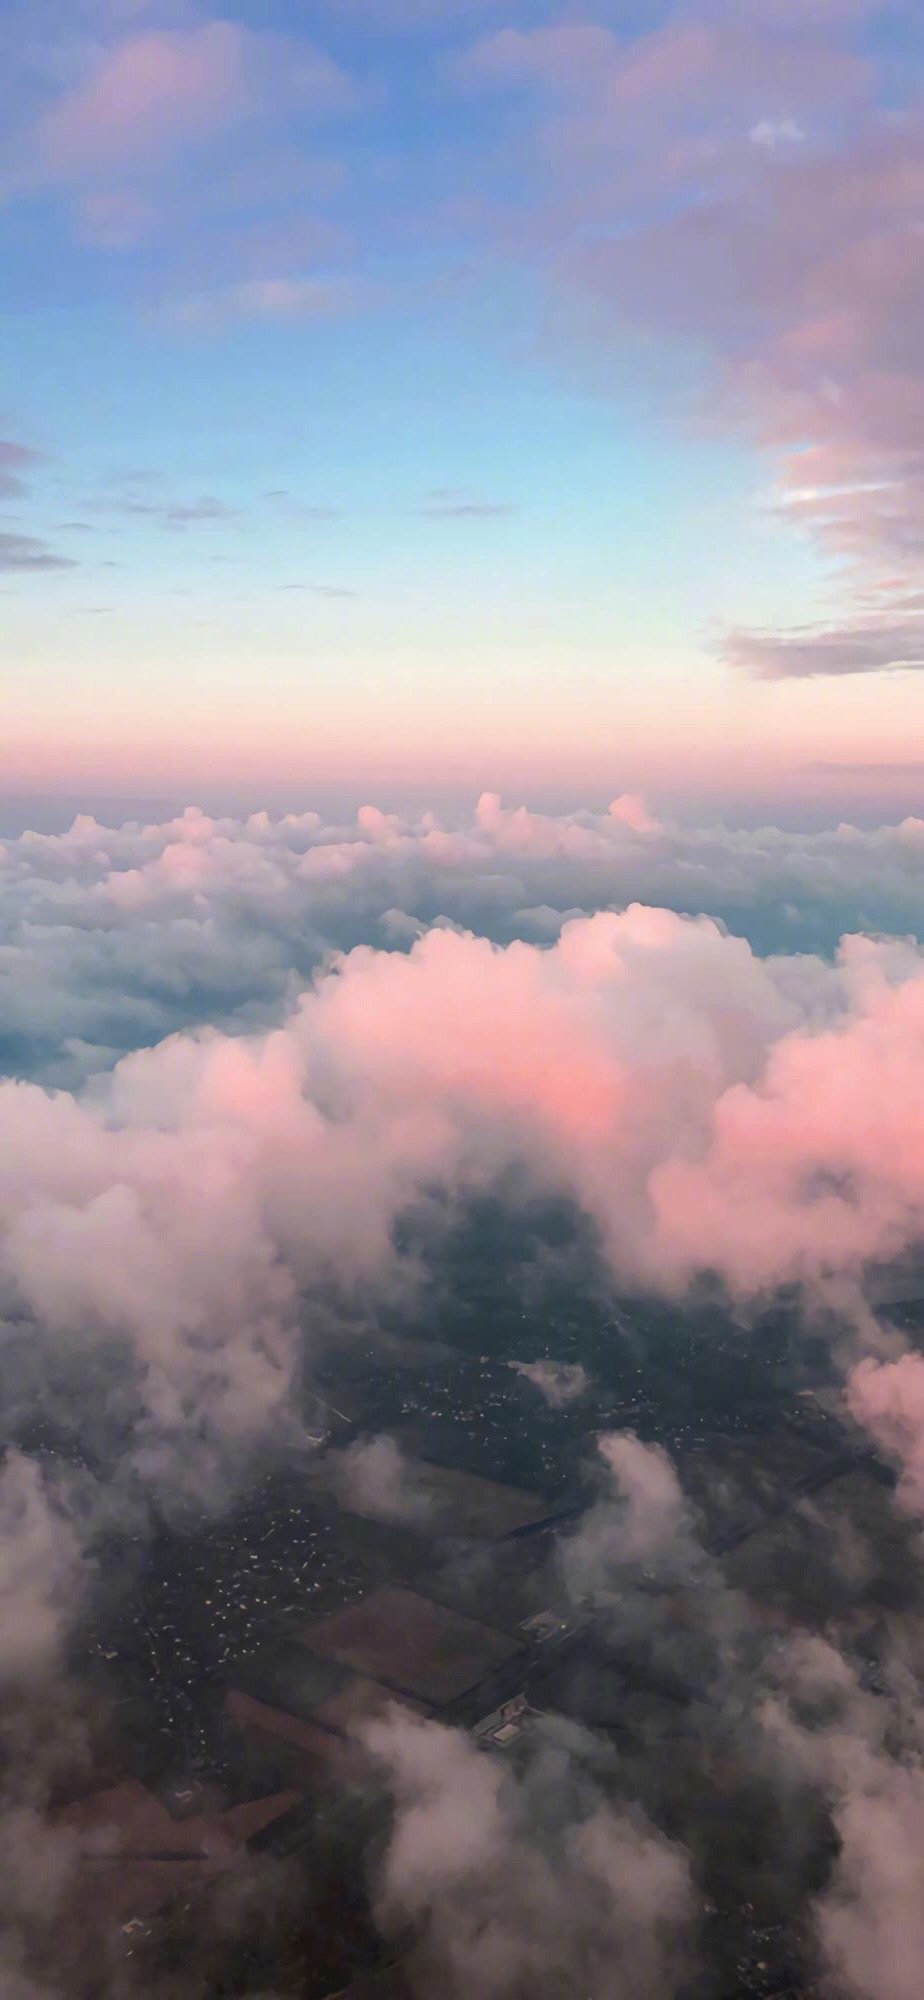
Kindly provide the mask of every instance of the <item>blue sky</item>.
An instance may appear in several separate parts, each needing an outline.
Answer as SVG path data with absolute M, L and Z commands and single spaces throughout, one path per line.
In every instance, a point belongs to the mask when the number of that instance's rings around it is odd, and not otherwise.
M 917 411 L 921 368 L 902 332 L 920 296 L 909 223 L 909 171 L 924 151 L 908 56 L 913 13 L 852 4 L 569 8 L 426 3 L 206 7 L 113 0 L 0 7 L 0 47 L 9 81 L 1 122 L 0 540 L 6 788 L 318 784 L 455 786 L 722 792 L 733 759 L 738 791 L 809 800 L 811 763 L 894 759 L 920 721 L 915 560 L 921 492 L 895 413 Z M 884 271 L 875 317 L 862 286 Z

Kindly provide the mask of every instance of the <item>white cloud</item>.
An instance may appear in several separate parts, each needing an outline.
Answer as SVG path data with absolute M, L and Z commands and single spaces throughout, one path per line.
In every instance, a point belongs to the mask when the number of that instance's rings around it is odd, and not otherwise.
M 450 2000 L 504 2000 L 515 1991 L 550 1997 L 573 1985 L 576 1991 L 601 1991 L 618 2000 L 664 2000 L 680 1987 L 694 1904 L 687 1856 L 653 1827 L 637 1807 L 614 1808 L 588 1772 L 581 1783 L 580 1753 L 592 1761 L 596 1745 L 578 1730 L 553 1731 L 538 1745 L 525 1772 L 505 1773 L 460 1733 L 393 1711 L 361 1732 L 394 1801 L 392 1830 L 376 1882 L 377 1910 L 384 1928 L 400 1933 L 411 1923 L 417 1940 L 412 1954 L 420 1991 L 444 1992 Z M 568 1778 L 580 1787 L 580 1809 L 568 1813 Z
M 788 116 L 779 118 L 762 118 L 751 127 L 749 136 L 753 144 L 772 150 L 780 146 L 797 145 L 803 142 L 806 136 L 804 131 L 793 118 Z
M 533 1385 L 552 1408 L 562 1408 L 586 1393 L 590 1382 L 586 1369 L 579 1363 L 564 1363 L 546 1359 L 540 1359 L 533 1362 L 512 1361 L 509 1365 L 513 1371 Z

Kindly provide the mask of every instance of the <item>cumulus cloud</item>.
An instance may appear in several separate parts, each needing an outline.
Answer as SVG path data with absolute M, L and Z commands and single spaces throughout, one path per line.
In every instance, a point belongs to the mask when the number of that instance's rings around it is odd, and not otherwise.
M 10 1315 L 34 1319 L 57 1343 L 129 1345 L 142 1420 L 156 1435 L 245 1440 L 286 1406 L 307 1302 L 322 1284 L 358 1297 L 387 1290 L 398 1273 L 392 1234 L 403 1209 L 437 1187 L 461 1198 L 517 1166 L 540 1192 L 565 1193 L 592 1221 L 617 1280 L 678 1293 L 701 1271 L 717 1272 L 740 1297 L 786 1284 L 863 1283 L 866 1270 L 916 1247 L 924 1229 L 924 1163 L 915 1108 L 924 1091 L 920 1030 L 924 967 L 915 947 L 848 939 L 835 964 L 764 959 L 710 920 L 636 906 L 567 922 L 551 948 L 516 942 L 500 949 L 484 938 L 436 925 L 403 953 L 359 945 L 321 972 L 280 1026 L 258 1034 L 182 1033 L 125 1057 L 75 1093 L 12 1080 L 0 1085 L 0 1286 Z M 208 870 L 211 830 L 194 818 L 165 856 L 184 897 Z M 77 844 L 96 845 L 93 823 L 76 830 Z M 332 850 L 305 848 L 311 869 Z
M 425 1522 L 431 1516 L 431 1498 L 393 1436 L 383 1434 L 375 1437 L 358 1439 L 335 1457 L 334 1488 L 343 1505 L 367 1517 L 399 1525 L 416 1525 Z
M 782 145 L 799 144 L 805 140 L 806 135 L 802 128 L 790 117 L 776 118 L 762 118 L 750 130 L 751 141 L 756 145 L 773 148 Z
M 570 922 L 550 952 L 516 943 L 501 953 L 483 941 L 433 929 L 406 956 L 357 950 L 305 1007 L 302 1018 L 323 1020 L 373 1093 L 448 1117 L 460 1171 L 484 1173 L 511 1154 L 549 1161 L 550 1176 L 594 1216 L 615 1269 L 668 1287 L 713 1264 L 736 1289 L 758 1288 L 834 1270 L 860 1272 L 866 1260 L 896 1253 L 920 1231 L 921 1163 L 904 1111 L 920 1086 L 914 1024 L 921 1001 L 920 959 L 858 941 L 846 945 L 838 968 L 815 967 L 811 1000 L 790 989 L 787 967 L 762 962 L 707 920 L 681 921 L 664 912 L 631 908 L 623 914 Z
M 671 1461 L 661 1446 L 647 1445 L 631 1432 L 605 1434 L 598 1439 L 602 1491 L 599 1499 L 582 1518 L 579 1529 L 561 1545 L 562 1568 L 571 1595 L 579 1604 L 613 1597 L 628 1571 L 637 1566 L 688 1569 L 692 1547 L 692 1520 Z
M 410 1946 L 412 1990 L 474 1994 L 557 1993 L 574 1984 L 615 1996 L 672 1992 L 681 1976 L 683 1939 L 696 1913 L 684 1843 L 695 1858 L 697 1881 L 721 1882 L 723 1898 L 741 1896 L 763 1939 L 786 1930 L 807 1984 L 817 1979 L 870 2000 L 909 2000 L 920 1988 L 922 1962 L 920 1829 L 922 1718 L 918 1612 L 910 1620 L 903 1659 L 884 1641 L 884 1693 L 861 1685 L 849 1616 L 841 1639 L 800 1628 L 790 1616 L 783 1632 L 766 1631 L 757 1604 L 731 1585 L 705 1547 L 665 1452 L 624 1434 L 601 1439 L 601 1498 L 564 1549 L 565 1561 L 589 1523 L 609 1512 L 608 1543 L 595 1532 L 598 1610 L 590 1656 L 630 1732 L 634 1688 L 672 1684 L 671 1728 L 663 1743 L 647 1730 L 630 1775 L 611 1743 L 559 1718 L 535 1718 L 517 1757 L 487 1758 L 459 1733 L 394 1712 L 362 1731 L 392 1803 L 391 1830 L 373 1876 L 378 1920 Z M 669 1846 L 625 1794 L 627 1782 L 669 1807 L 675 1842 Z M 610 1885 L 606 1928 L 601 1931 L 600 1870 Z M 732 1849 L 726 1834 L 740 1812 L 746 1834 Z M 569 1581 L 584 1599 L 581 1569 Z M 749 1962 L 751 1975 L 778 1969 Z
M 615 812 L 557 818 L 506 811 L 490 796 L 463 830 L 364 808 L 352 828 L 327 828 L 316 815 L 235 825 L 192 812 L 163 827 L 107 831 L 84 819 L 59 839 L 10 842 L 5 858 L 23 944 L 36 927 L 57 936 L 74 995 L 78 945 L 109 1003 L 132 987 L 125 968 L 154 948 L 175 987 L 177 1031 L 156 1041 L 157 1008 L 138 1017 L 155 1044 L 109 1060 L 73 1089 L 11 1079 L 0 1085 L 0 1297 L 9 1354 L 23 1356 L 15 1414 L 56 1374 L 118 1432 L 123 1488 L 152 1481 L 161 1496 L 219 1497 L 267 1445 L 298 1439 L 293 1389 L 318 1302 L 376 1303 L 402 1280 L 395 1223 L 437 1193 L 439 1215 L 516 1175 L 534 1190 L 566 1194 L 592 1221 L 615 1281 L 678 1293 L 705 1268 L 748 1296 L 790 1281 L 859 1296 L 868 1270 L 921 1243 L 924 961 L 914 942 L 852 937 L 834 958 L 761 955 L 714 920 L 638 904 L 553 923 L 546 943 L 490 938 L 428 916 L 454 883 L 507 920 L 529 882 L 611 881 L 617 869 L 682 868 L 687 838 Z M 553 1599 L 592 1610 L 606 1685 L 622 1656 L 691 1690 L 685 1745 L 692 1799 L 716 1760 L 761 1793 L 775 1875 L 799 1880 L 815 1815 L 830 1815 L 840 1853 L 814 1913 L 820 1949 L 833 1973 L 879 2000 L 907 2000 L 921 1962 L 915 1869 L 894 1862 L 917 1833 L 916 1695 L 898 1758 L 840 1654 L 781 1665 L 742 1595 L 725 1582 L 665 1451 L 626 1431 L 599 1437 L 593 1502 L 560 1544 L 547 1582 Z M 648 1817 L 614 1752 L 563 1721 L 537 1724 L 523 1759 L 503 1765 L 456 1732 L 393 1713 L 362 1732 L 392 1809 L 383 1852 L 371 1863 L 375 1912 L 388 1935 L 412 1938 L 418 1990 L 483 1996 L 556 1993 L 578 1980 L 619 2000 L 650 2000 L 680 1987 L 695 1910 L 684 1843 L 697 1844 L 695 1814 L 665 1820 L 655 1759 Z M 37 1466 L 14 1452 L 0 1481 L 0 1598 L 8 1606 L 0 1669 L 14 1688 L 54 1671 L 86 1570 L 73 1518 Z M 917 1509 L 921 1484 L 918 1360 L 883 1351 L 851 1373 L 849 1407 L 904 1474 L 899 1496 Z M 334 1487 L 346 1506 L 408 1527 L 431 1517 L 426 1474 L 385 1435 L 335 1454 Z M 205 931 L 205 957 L 232 968 L 255 934 L 256 988 L 276 1023 L 247 1021 L 245 994 L 230 1031 L 187 1023 L 222 991 L 222 974 L 195 1000 L 170 953 Z M 71 1858 L 52 1845 L 38 1902 L 8 1869 L 7 1979 L 27 1977 L 33 1938 L 66 1893 Z M 366 941 L 331 956 L 316 917 L 303 977 L 291 941 L 319 905 L 379 936 L 379 918 L 415 880 L 421 919 L 406 919 L 401 950 Z M 784 866 L 873 867 L 884 840 L 848 830 L 809 847 L 763 835 L 768 884 Z M 581 1365 L 534 1360 L 518 1371 L 554 1404 L 585 1387 Z M 0 1818 L 0 1846 L 46 1824 L 27 1788 Z M 887 855 L 919 868 L 915 826 L 888 834 Z M 711 835 L 715 869 L 729 866 L 728 847 Z M 114 954 L 101 980 L 98 931 Z
M 468 825 L 362 809 L 351 827 L 328 826 L 315 814 L 214 821 L 193 809 L 167 824 L 106 829 L 84 817 L 63 836 L 26 835 L 3 846 L 2 1043 L 12 1077 L 0 1086 L 0 1303 L 11 1321 L 37 1329 L 38 1351 L 75 1357 L 93 1380 L 105 1354 L 106 1394 L 133 1435 L 133 1463 L 158 1480 L 208 1482 L 227 1451 L 244 1456 L 267 1425 L 288 1436 L 291 1387 L 319 1293 L 376 1301 L 410 1275 L 394 1248 L 397 1219 L 436 1190 L 461 1201 L 516 1168 L 538 1192 L 564 1194 L 590 1218 L 616 1281 L 677 1293 L 706 1269 L 744 1297 L 790 1283 L 861 1288 L 868 1268 L 914 1249 L 923 1233 L 924 1167 L 917 1141 L 923 964 L 915 943 L 848 938 L 835 957 L 760 954 L 713 920 L 640 905 L 564 917 L 569 906 L 621 902 L 632 885 L 729 903 L 749 886 L 753 926 L 782 893 L 833 914 L 849 895 L 909 910 L 919 905 L 919 827 L 805 836 L 671 830 L 631 806 L 558 817 L 506 809 L 487 794 Z M 580 1382 L 544 1365 L 527 1378 L 559 1399 Z
M 658 821 L 650 814 L 643 799 L 635 794 L 621 794 L 610 803 L 609 814 L 611 819 L 630 828 L 635 832 L 656 834 L 662 831 Z
M 533 1362 L 512 1361 L 509 1365 L 514 1372 L 532 1384 L 552 1408 L 562 1408 L 586 1393 L 590 1382 L 586 1370 L 581 1363 L 566 1363 L 545 1359 L 540 1359 Z
M 853 1417 L 871 1435 L 880 1451 L 899 1469 L 898 1501 L 911 1513 L 924 1517 L 924 1357 L 909 1351 L 890 1361 L 867 1356 L 854 1367 L 847 1382 L 847 1403 Z
M 923 1709 L 918 1678 L 886 1668 L 888 1700 L 862 1690 L 848 1661 L 832 1645 L 804 1634 L 788 1642 L 777 1659 L 760 1720 L 768 1742 L 784 1764 L 801 1771 L 827 1799 L 838 1847 L 828 1884 L 815 1903 L 814 1918 L 826 1970 L 836 1989 L 864 1995 L 866 2000 L 910 2000 L 919 1991 L 924 1960 L 921 1843 L 924 1826 L 924 1774 L 921 1761 Z
M 873 2000 L 916 2000 L 924 1965 L 924 1940 L 922 1846 L 924 1835 L 924 1779 L 918 1766 L 907 1767 L 885 1756 L 850 1759 L 861 1767 L 841 1776 L 835 1821 L 841 1849 L 833 1883 L 820 1902 L 817 1915 L 824 1952 L 835 1977 Z
M 842 1597 L 842 1616 L 828 1617 L 828 1635 L 801 1627 L 790 1605 L 783 1632 L 767 1633 L 756 1601 L 733 1586 L 705 1547 L 666 1454 L 627 1436 L 600 1441 L 613 1483 L 562 1550 L 566 1578 L 584 1603 L 591 1577 L 614 1659 L 631 1660 L 631 1679 L 669 1677 L 690 1703 L 685 1724 L 669 1741 L 668 1757 L 687 1770 L 684 1736 L 695 1739 L 694 1768 L 706 1793 L 718 1777 L 723 1817 L 733 1797 L 774 1855 L 773 1896 L 789 1897 L 788 1874 L 801 1904 L 807 1876 L 823 1882 L 807 1909 L 817 1959 L 809 1974 L 868 2000 L 908 2000 L 920 1987 L 924 1950 L 921 1922 L 922 1696 L 920 1673 L 920 1574 L 914 1545 L 908 1545 L 910 1613 L 879 1633 L 876 1691 L 862 1681 L 871 1641 L 858 1627 L 851 1589 Z M 684 1831 L 709 1871 L 708 1807 L 706 1820 L 697 1826 L 695 1808 Z M 818 1553 L 823 1566 L 837 1572 L 836 1547 L 824 1527 Z M 659 1752 L 649 1741 L 643 1766 L 650 1780 Z M 571 1552 L 583 1545 L 584 1561 L 569 1569 Z M 638 1565 L 644 1565 L 649 1588 L 638 1592 Z M 813 1601 L 810 1618 L 822 1622 L 820 1606 Z M 736 1865 L 725 1852 L 722 1871 Z
M 245 1028 L 279 1021 L 295 993 L 328 954 L 364 941 L 408 946 L 421 931 L 441 919 L 507 944 L 517 937 L 553 943 L 568 916 L 641 900 L 694 914 L 707 908 L 760 950 L 790 954 L 789 978 L 812 984 L 811 965 L 792 953 L 831 952 L 843 931 L 917 932 L 920 925 L 921 822 L 867 832 L 848 827 L 816 834 L 658 826 L 637 800 L 617 799 L 606 813 L 544 814 L 505 807 L 488 793 L 471 820 L 451 825 L 426 812 L 413 820 L 365 806 L 350 825 L 329 824 L 313 813 L 216 820 L 194 810 L 160 824 L 107 828 L 83 816 L 62 836 L 25 835 L 0 845 L 0 1068 L 68 1084 L 134 1046 L 199 1023 Z
M 45 1469 L 18 1450 L 9 1450 L 0 1468 L 0 1765 L 0 1989 L 13 2000 L 58 2000 L 64 1993 L 53 1968 L 43 1977 L 42 1964 L 52 1925 L 73 1885 L 75 1850 L 73 1839 L 51 1823 L 47 1813 L 50 1788 L 60 1773 L 86 1770 L 87 1736 L 79 1691 L 66 1683 L 66 1643 L 80 1611 L 90 1572 L 59 1468 Z
M 0 1299 L 12 1322 L 84 1361 L 127 1344 L 137 1365 L 134 1465 L 170 1487 L 180 1472 L 202 1484 L 211 1446 L 236 1453 L 284 1424 L 301 1326 L 315 1285 L 382 1287 L 394 1273 L 392 1226 L 404 1203 L 431 1188 L 482 1189 L 513 1159 L 571 1191 L 598 1221 L 617 1276 L 643 1263 L 652 1284 L 680 1281 L 712 1253 L 745 1176 L 762 1175 L 757 1277 L 815 1273 L 832 1252 L 802 1236 L 801 1208 L 843 1199 L 850 1223 L 837 1239 L 837 1269 L 853 1269 L 885 1228 L 908 1240 L 920 1217 L 917 1104 L 922 968 L 913 949 L 866 944 L 801 983 L 710 923 L 640 909 L 574 921 L 551 950 L 432 929 L 405 955 L 360 947 L 320 975 L 281 1028 L 262 1035 L 178 1034 L 77 1094 L 0 1086 Z M 408 1939 L 419 1990 L 471 1996 L 555 1995 L 579 1982 L 616 2000 L 650 2000 L 681 1988 L 695 1911 L 688 1857 L 632 1799 L 616 1757 L 595 1738 L 560 1721 L 538 1725 L 523 1760 L 502 1765 L 457 1732 L 395 1712 L 360 1732 L 392 1808 L 383 1850 L 371 1864 L 375 1911 L 386 1934 Z M 701 1546 L 693 1513 L 666 1453 L 628 1432 L 598 1439 L 598 1497 L 559 1550 L 559 1571 L 571 1602 L 604 1608 L 602 1645 L 628 1646 L 696 1682 L 690 1737 L 767 1789 L 785 1833 L 805 1816 L 801 1784 L 830 1811 L 842 1848 L 815 1915 L 827 1964 L 877 2000 L 908 2000 L 921 1963 L 919 1873 L 892 1860 L 916 1835 L 919 1806 L 912 1700 L 905 1759 L 896 1757 L 882 1713 L 835 1652 L 755 1656 L 755 1620 Z M 78 1538 L 36 1466 L 14 1454 L 0 1483 L 0 1599 L 12 1606 L 9 1676 L 36 1679 L 56 1659 L 82 1574 Z M 770 1145 L 746 1130 L 726 1187 L 712 1159 L 729 1094 L 775 1108 L 780 1092 L 768 1080 L 782 1048 L 795 1063 L 793 1102 L 813 1104 L 811 1171 L 785 1119 Z M 413 1524 L 423 1489 L 393 1440 L 375 1437 L 338 1456 L 345 1503 Z M 7 1869 L 10 1980 L 23 1974 L 33 1933 L 64 1892 L 71 1860 L 55 1846 L 39 1856 L 47 1891 L 22 1893 L 15 1867 Z M 686 1174 L 698 1169 L 721 1210 L 688 1246 L 689 1191 L 676 1216 L 645 1193 L 668 1158 Z M 0 1837 L 21 1845 L 36 1822 L 31 1798 L 12 1800 Z M 829 1084 L 830 1041 L 841 1036 L 843 1091 Z M 889 1378 L 877 1402 L 889 1421 L 905 1406 Z M 690 1595 L 689 1628 L 673 1614 L 680 1593 Z M 779 1868 L 795 1866 L 781 1835 Z
M 0 1679 L 9 1693 L 10 1685 L 26 1685 L 57 1671 L 68 1624 L 84 1581 L 83 1560 L 78 1539 L 62 1505 L 55 1505 L 36 1462 L 15 1451 L 9 1452 L 0 1471 Z
M 639 1809 L 615 1810 L 574 1754 L 576 1738 L 550 1736 L 518 1777 L 505 1773 L 460 1733 L 394 1711 L 362 1729 L 363 1742 L 383 1775 L 393 1803 L 392 1830 L 375 1885 L 379 1918 L 385 1929 L 401 1933 L 410 1922 L 417 1939 L 413 1961 L 421 1991 L 439 1990 L 465 2000 L 502 2000 L 519 1993 L 550 1997 L 575 1986 L 618 2000 L 652 2000 L 678 1991 L 695 1906 L 687 1857 L 647 1822 Z

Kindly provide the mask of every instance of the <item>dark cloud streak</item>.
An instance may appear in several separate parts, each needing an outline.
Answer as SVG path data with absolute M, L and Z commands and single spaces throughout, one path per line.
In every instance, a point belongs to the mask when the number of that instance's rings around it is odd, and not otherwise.
M 0 531 L 0 571 L 18 573 L 63 571 L 77 567 L 75 560 L 51 550 L 39 537 L 6 531 Z
M 808 627 L 781 631 L 733 631 L 722 641 L 722 653 L 729 666 L 750 673 L 759 679 L 776 680 L 924 669 L 924 625 L 921 621 L 893 622 L 884 617 L 831 628 Z

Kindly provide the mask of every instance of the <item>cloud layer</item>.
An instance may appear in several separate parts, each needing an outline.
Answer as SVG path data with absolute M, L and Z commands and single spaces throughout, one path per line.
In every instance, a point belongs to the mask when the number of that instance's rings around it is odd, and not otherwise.
M 514 1189 L 566 1197 L 590 1220 L 614 1286 L 679 1296 L 706 1271 L 746 1301 L 792 1283 L 850 1315 L 848 1414 L 898 1467 L 900 1505 L 923 1512 L 920 1362 L 874 1324 L 863 1297 L 869 1271 L 919 1252 L 924 1228 L 924 956 L 915 940 L 851 935 L 834 955 L 761 953 L 715 920 L 647 902 L 566 915 L 578 885 L 588 905 L 649 872 L 706 900 L 754 869 L 753 924 L 786 875 L 829 912 L 863 880 L 914 908 L 919 828 L 819 836 L 687 834 L 659 826 L 635 799 L 561 819 L 505 811 L 491 795 L 462 829 L 363 810 L 351 828 L 326 827 L 315 817 L 213 823 L 194 811 L 165 826 L 108 831 L 85 819 L 60 838 L 23 837 L 5 852 L 15 931 L 6 962 L 33 982 L 32 1023 L 52 963 L 65 975 L 44 1022 L 45 1046 L 77 1072 L 67 1086 L 11 1076 L 0 1084 L 0 1298 L 9 1436 L 32 1414 L 66 1407 L 118 1440 L 109 1505 L 220 1501 L 273 1451 L 300 1447 L 296 1386 L 317 1319 L 376 1308 L 416 1280 L 396 1227 L 410 1208 L 439 1227 L 472 1197 Z M 921 1965 L 915 1844 L 919 1822 L 920 1679 L 897 1626 L 886 1668 L 902 1728 L 901 1755 L 843 1652 L 796 1635 L 770 1648 L 754 1610 L 723 1576 L 665 1452 L 628 1433 L 599 1438 L 592 1503 L 553 1555 L 549 1596 L 595 1618 L 605 1675 L 622 1655 L 684 1680 L 691 1711 L 670 1754 L 695 1800 L 718 1766 L 759 1796 L 783 1899 L 825 1814 L 841 1846 L 811 1913 L 817 1950 L 836 1976 L 878 2000 L 909 2000 Z M 701 1918 L 701 1831 L 677 1801 L 666 1819 L 664 1757 L 632 1770 L 597 1735 L 560 1718 L 534 1726 L 523 1759 L 504 1767 L 457 1732 L 395 1711 L 361 1730 L 366 1763 L 391 1810 L 384 1842 L 368 1859 L 375 1913 L 385 1936 L 413 1936 L 417 1987 L 483 1997 L 570 1991 L 575 1977 L 619 2000 L 649 2000 L 682 1988 Z M 13 1689 L 54 1675 L 87 1571 L 76 1501 L 14 1447 L 0 1480 L 0 1593 L 10 1609 L 0 1669 Z M 426 1479 L 390 1438 L 379 1436 L 336 1454 L 335 1487 L 346 1506 L 405 1529 L 433 1525 Z M 43 1913 L 59 1907 L 73 1859 L 50 1837 L 40 1896 L 8 1869 L 8 1978 L 22 1978 Z M 520 1370 L 553 1407 L 588 1390 L 580 1367 L 534 1360 Z M 44 1803 L 25 1787 L 0 1812 L 0 1840 L 46 1839 Z M 461 925 L 484 908 L 498 937 Z M 152 956 L 162 989 L 138 991 Z M 140 1044 L 112 1060 L 116 1039 Z
M 392 1234 L 399 1216 L 438 1188 L 452 1200 L 492 1187 L 513 1167 L 540 1191 L 566 1195 L 591 1219 L 617 1282 L 680 1294 L 700 1272 L 716 1272 L 737 1295 L 765 1294 L 784 1283 L 862 1285 L 866 1269 L 916 1250 L 924 1227 L 923 959 L 914 945 L 847 938 L 836 959 L 761 957 L 711 920 L 638 905 L 555 924 L 556 942 L 495 944 L 485 937 L 436 924 L 399 951 L 360 944 L 322 968 L 279 1025 L 260 1032 L 185 1031 L 122 1058 L 74 1092 L 11 1079 L 0 1085 L 0 1282 L 8 1318 L 35 1321 L 50 1340 L 90 1354 L 102 1343 L 128 1355 L 137 1397 L 139 1462 L 155 1466 L 162 1439 L 247 1440 L 286 1406 L 305 1311 L 323 1286 L 357 1297 L 381 1295 L 401 1277 Z M 216 862 L 264 896 L 280 879 L 264 866 L 258 838 L 235 844 L 193 815 L 142 869 L 96 879 L 82 894 L 120 914 L 198 896 Z M 303 845 L 294 879 L 342 882 L 355 860 L 406 838 L 367 812 L 361 843 Z M 514 829 L 513 846 L 548 836 L 527 822 Z M 89 823 L 71 838 L 95 854 L 99 831 Z M 49 844 L 48 859 L 67 861 L 68 841 Z M 578 829 L 596 854 L 600 829 Z M 127 832 L 129 853 L 147 837 Z
M 868 832 L 849 827 L 813 835 L 659 825 L 636 798 L 622 796 L 603 814 L 583 811 L 557 817 L 505 807 L 487 793 L 470 821 L 452 825 L 428 813 L 410 820 L 365 805 L 351 825 L 326 824 L 316 813 L 214 820 L 193 809 L 166 823 L 108 828 L 81 817 L 65 835 L 26 835 L 0 844 L 0 1069 L 70 1084 L 129 1049 L 201 1022 L 240 1028 L 277 1022 L 303 982 L 331 953 L 364 942 L 406 949 L 425 927 L 449 922 L 506 944 L 519 937 L 542 944 L 555 941 L 567 916 L 641 901 L 692 914 L 709 911 L 762 952 L 831 953 L 843 932 L 920 933 L 924 823 L 914 820 Z

